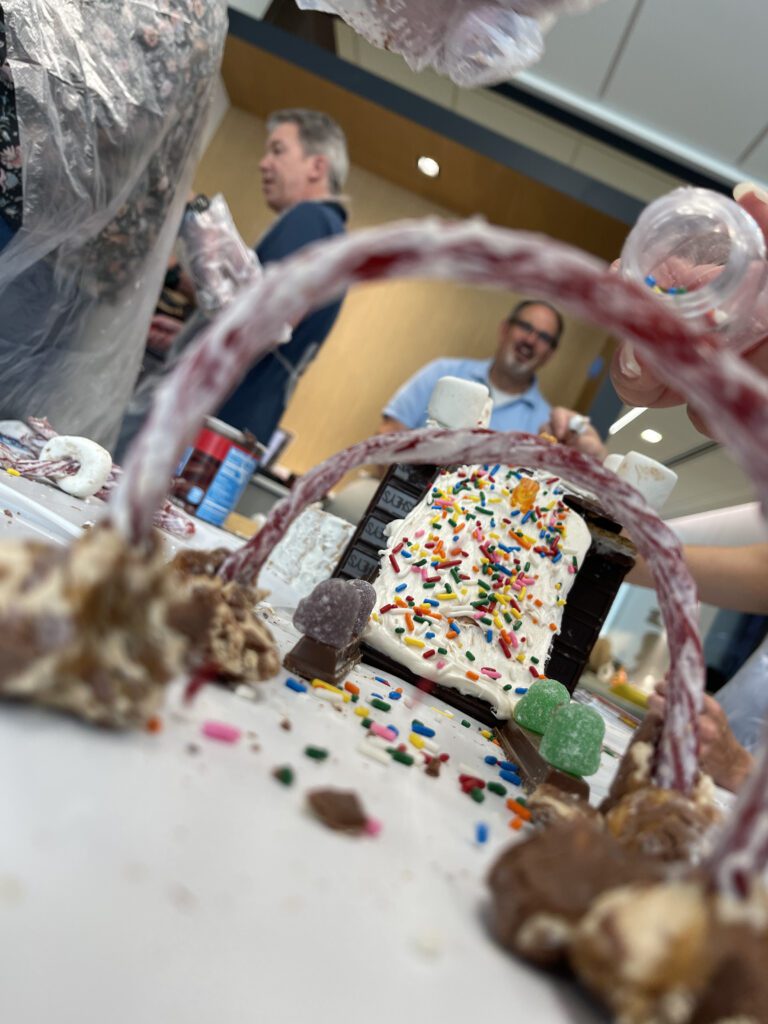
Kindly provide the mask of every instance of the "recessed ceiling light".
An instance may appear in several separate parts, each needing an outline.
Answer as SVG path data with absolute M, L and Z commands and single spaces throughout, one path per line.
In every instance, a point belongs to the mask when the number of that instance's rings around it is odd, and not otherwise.
M 619 431 L 647 410 L 647 407 L 637 407 L 630 410 L 613 423 L 609 429 L 609 434 L 613 435 Z
M 418 159 L 417 164 L 419 171 L 428 177 L 435 178 L 440 174 L 440 165 L 436 160 L 428 156 L 422 156 Z
M 654 444 L 662 440 L 663 435 L 654 429 L 648 428 L 641 432 L 640 437 L 646 442 Z

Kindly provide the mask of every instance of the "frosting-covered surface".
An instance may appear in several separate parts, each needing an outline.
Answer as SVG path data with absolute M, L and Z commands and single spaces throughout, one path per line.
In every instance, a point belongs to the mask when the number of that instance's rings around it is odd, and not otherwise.
M 592 539 L 582 518 L 564 505 L 561 479 L 546 472 L 497 466 L 465 466 L 441 473 L 429 493 L 404 520 L 393 522 L 376 587 L 377 603 L 363 639 L 416 674 L 489 702 L 499 718 L 509 718 L 517 700 L 514 689 L 542 675 L 551 644 L 559 629 L 568 593 Z

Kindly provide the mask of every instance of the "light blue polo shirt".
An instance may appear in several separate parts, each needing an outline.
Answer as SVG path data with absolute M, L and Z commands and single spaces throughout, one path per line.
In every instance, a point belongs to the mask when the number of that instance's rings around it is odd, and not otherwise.
M 384 409 L 384 415 L 400 421 L 411 429 L 423 426 L 426 421 L 429 401 L 436 382 L 442 377 L 448 375 L 489 385 L 489 372 L 493 360 L 445 358 L 430 362 L 409 379 L 398 391 Z M 491 429 L 501 431 L 520 431 L 535 434 L 549 419 L 550 405 L 542 396 L 534 379 L 533 384 L 524 392 L 499 405 L 494 404 L 490 424 Z

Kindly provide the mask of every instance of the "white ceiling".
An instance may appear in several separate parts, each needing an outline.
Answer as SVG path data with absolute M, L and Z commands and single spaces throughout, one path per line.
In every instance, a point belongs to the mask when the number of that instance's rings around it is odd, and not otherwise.
M 538 113 L 523 103 L 516 102 L 490 90 L 461 90 L 448 79 L 430 71 L 414 73 L 398 55 L 372 47 L 341 21 L 337 21 L 335 27 L 337 49 L 339 56 L 371 73 L 391 82 L 488 129 L 505 138 L 526 146 L 647 203 L 684 182 L 646 162 L 632 157 L 556 120 Z M 608 0 L 610 5 L 623 0 Z
M 768 49 L 768 0 L 608 0 L 585 14 L 562 17 L 547 37 L 545 55 L 538 65 L 515 79 L 515 84 L 701 171 L 731 183 L 744 179 L 768 182 L 768 119 L 766 53 Z M 531 146 L 613 185 L 627 177 L 627 192 L 649 200 L 677 182 L 647 163 L 642 163 L 509 101 L 506 115 L 488 90 L 465 92 L 433 73 L 412 74 L 400 57 L 369 47 L 342 23 L 336 26 L 339 56 L 520 142 L 520 121 L 531 128 Z M 269 0 L 230 0 L 231 6 L 259 19 L 269 6 Z M 555 131 L 561 136 L 553 146 L 550 138 Z M 613 164 L 601 174 L 603 163 Z
M 583 15 L 562 18 L 549 35 L 544 60 L 516 81 L 648 143 L 653 147 L 730 180 L 744 177 L 768 180 L 768 121 L 766 53 L 768 49 L 768 3 L 764 0 L 611 0 Z

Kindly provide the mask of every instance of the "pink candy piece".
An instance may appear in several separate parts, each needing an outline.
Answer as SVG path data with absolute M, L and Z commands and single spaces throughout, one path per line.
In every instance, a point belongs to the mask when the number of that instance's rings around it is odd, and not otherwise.
M 225 723 L 212 720 L 208 720 L 203 725 L 201 729 L 202 734 L 209 738 L 215 739 L 227 743 L 234 743 L 238 741 L 241 735 L 241 730 L 234 726 Z
M 388 741 L 392 742 L 397 738 L 397 734 L 389 727 L 383 726 L 376 722 L 372 722 L 369 729 L 370 733 Z
M 366 834 L 372 837 L 378 836 L 382 830 L 383 826 L 382 822 L 373 818 L 368 818 L 365 825 L 364 830 Z
M 501 678 L 501 674 L 496 670 L 488 667 L 484 667 L 479 670 L 484 674 L 490 678 L 495 680 Z

